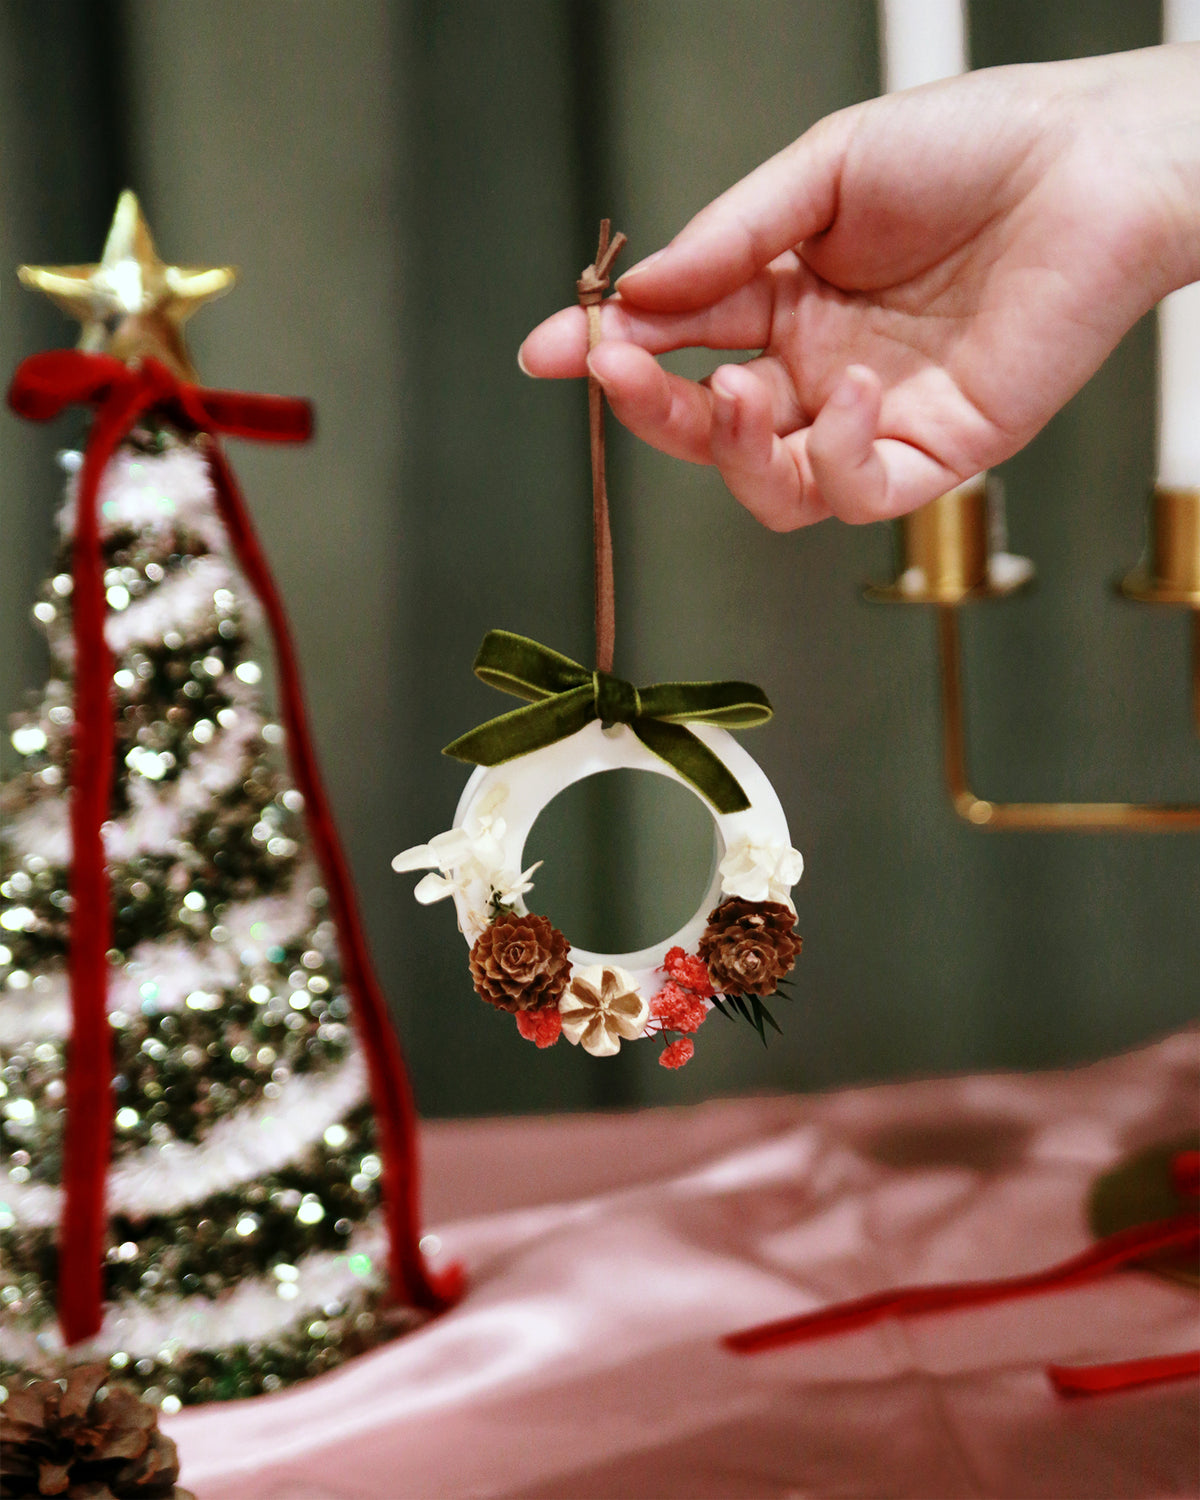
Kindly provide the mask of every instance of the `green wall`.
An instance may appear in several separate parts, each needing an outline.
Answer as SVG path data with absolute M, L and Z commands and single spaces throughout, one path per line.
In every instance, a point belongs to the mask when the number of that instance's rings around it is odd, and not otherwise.
M 857 589 L 891 566 L 887 531 L 824 526 L 781 539 L 755 527 L 710 472 L 669 461 L 614 432 L 611 462 L 618 593 L 618 667 L 632 678 L 734 676 L 760 681 L 777 705 L 776 721 L 744 741 L 776 783 L 809 866 L 797 896 L 806 949 L 771 1049 L 713 1017 L 687 1070 L 667 1075 L 648 1046 L 602 1064 L 563 1046 L 539 1055 L 474 999 L 449 910 L 417 908 L 387 860 L 449 824 L 463 776 L 439 745 L 506 704 L 471 679 L 470 660 L 485 629 L 504 624 L 583 657 L 590 651 L 589 498 L 582 391 L 521 377 L 514 351 L 529 326 L 570 297 L 604 212 L 631 235 L 631 257 L 656 247 L 709 198 L 824 114 L 877 91 L 876 20 L 871 0 L 269 0 L 168 5 L 159 0 L 9 0 L 0 15 L 0 263 L 95 259 L 118 185 L 137 188 L 167 259 L 241 265 L 240 289 L 193 324 L 195 361 L 211 384 L 313 395 L 320 438 L 307 452 L 233 452 L 296 623 L 320 748 L 423 1109 L 436 1114 L 688 1100 L 753 1087 L 804 1089 L 916 1071 L 1058 1063 L 1118 1049 L 1189 1019 L 1200 991 L 1200 839 L 983 833 L 956 823 L 941 787 L 933 622 L 923 611 L 867 606 Z M 1013 545 L 1038 563 L 1037 591 L 964 619 L 976 781 L 997 798 L 1200 797 L 1200 753 L 1187 721 L 1185 618 L 1120 604 L 1109 585 L 1139 554 L 1152 461 L 1153 327 L 1148 320 L 1030 448 L 1004 467 Z M 696 901 L 710 853 L 704 816 L 663 798 L 653 786 L 590 784 L 534 832 L 549 863 L 538 892 L 570 933 L 619 946 L 660 935 Z M 4 522 L 3 693 L 10 705 L 43 671 L 25 615 L 44 554 L 57 483 L 49 457 L 72 433 L 36 431 L 0 420 Z M 974 0 L 972 48 L 976 66 L 1144 46 L 1159 35 L 1158 5 L 1139 0 Z M 6 274 L 0 294 L 0 352 L 6 365 L 71 333 Z M 712 364 L 689 355 L 674 366 L 696 374 Z

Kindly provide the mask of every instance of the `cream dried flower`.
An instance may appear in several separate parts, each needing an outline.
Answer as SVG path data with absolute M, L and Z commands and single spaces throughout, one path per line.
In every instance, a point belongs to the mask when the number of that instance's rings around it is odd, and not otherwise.
M 594 965 L 574 970 L 567 993 L 559 1001 L 563 1033 L 572 1044 L 580 1045 L 593 1056 L 612 1056 L 619 1052 L 621 1039 L 632 1040 L 642 1035 L 650 1014 L 649 1003 L 641 994 L 632 975 L 616 965 Z
M 498 785 L 484 801 L 466 826 L 453 828 L 437 835 L 427 843 L 410 847 L 393 858 L 391 867 L 399 873 L 424 869 L 437 869 L 446 877 L 475 865 L 487 870 L 498 869 L 504 860 L 502 841 L 507 826 L 498 811 L 507 799 L 507 788 Z M 428 895 L 417 897 L 426 904 L 452 893 L 455 884 L 451 880 L 449 889 L 434 894 L 432 885 Z
M 757 843 L 746 837 L 731 845 L 719 866 L 722 894 L 753 902 L 775 902 L 791 906 L 790 889 L 801 877 L 804 866 L 803 858 L 798 850 L 779 843 Z
M 518 873 L 504 867 L 503 837 L 507 826 L 498 813 L 507 797 L 507 788 L 497 786 L 480 806 L 466 827 L 455 827 L 422 844 L 403 851 L 392 860 L 392 869 L 400 873 L 428 868 L 430 872 L 417 883 L 413 894 L 422 905 L 453 897 L 461 897 L 468 910 L 468 936 L 474 938 L 487 925 L 489 903 L 511 906 L 532 888 L 531 876 L 540 865 L 541 861 Z

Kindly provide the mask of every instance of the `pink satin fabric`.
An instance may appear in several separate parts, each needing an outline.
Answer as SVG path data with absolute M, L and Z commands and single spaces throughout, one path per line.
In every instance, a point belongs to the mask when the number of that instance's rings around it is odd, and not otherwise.
M 774 1500 L 896 1496 L 896 1500 L 1095 1500 L 1194 1496 L 1200 1486 L 1195 1379 L 1073 1401 L 1055 1393 L 1045 1368 L 1175 1353 L 1198 1345 L 1196 1294 L 1138 1271 L 1039 1299 L 895 1322 L 746 1359 L 718 1346 L 722 1333 L 894 1285 L 1018 1274 L 1075 1254 L 1090 1242 L 1083 1209 L 1092 1177 L 1134 1149 L 1184 1135 L 1200 1121 L 1200 1033 L 1186 1032 L 1130 1055 L 1071 1072 L 936 1080 L 811 1097 L 738 1100 L 627 1115 L 434 1123 L 424 1126 L 426 1222 L 437 1226 L 441 1259 L 464 1259 L 471 1283 L 465 1302 L 420 1332 L 289 1393 L 183 1412 L 163 1422 L 180 1446 L 184 1482 L 203 1500 Z

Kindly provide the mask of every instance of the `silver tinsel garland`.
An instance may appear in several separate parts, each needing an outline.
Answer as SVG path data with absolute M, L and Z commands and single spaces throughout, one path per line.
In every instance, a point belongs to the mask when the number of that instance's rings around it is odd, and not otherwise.
M 110 466 L 101 489 L 118 771 L 105 838 L 115 913 L 109 1005 L 116 1059 L 105 1326 L 79 1358 L 100 1356 L 165 1406 L 269 1391 L 329 1367 L 420 1319 L 411 1309 L 383 1310 L 385 1245 L 378 1212 L 380 1163 L 361 1059 L 341 979 L 336 932 L 308 852 L 303 799 L 284 770 L 283 732 L 264 709 L 264 670 L 253 645 L 258 609 L 229 558 L 201 451 L 167 431 L 126 444 Z M 22 766 L 0 793 L 0 1062 L 5 1174 L 0 1180 L 0 1362 L 56 1371 L 63 1354 L 55 1322 L 54 1287 L 69 1007 L 66 965 L 70 907 L 70 843 L 65 800 L 71 725 L 70 550 L 71 494 L 61 516 L 62 555 L 33 612 L 49 639 L 54 674 L 36 707 L 16 720 L 11 738 Z

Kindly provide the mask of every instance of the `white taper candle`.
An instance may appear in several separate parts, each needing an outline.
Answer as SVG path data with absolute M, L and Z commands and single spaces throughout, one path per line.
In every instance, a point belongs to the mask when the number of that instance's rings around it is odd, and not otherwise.
M 968 67 L 966 22 L 963 0 L 880 0 L 880 27 L 885 91 L 892 92 L 914 87 L 965 72 Z

